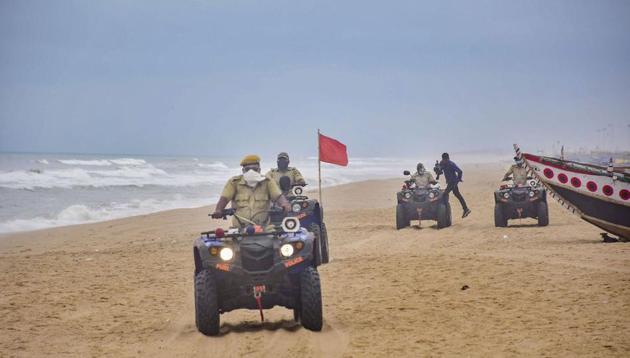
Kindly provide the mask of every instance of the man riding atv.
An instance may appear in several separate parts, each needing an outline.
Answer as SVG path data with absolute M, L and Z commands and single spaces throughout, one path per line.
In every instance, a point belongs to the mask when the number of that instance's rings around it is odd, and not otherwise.
M 285 152 L 280 152 L 277 157 L 277 168 L 270 169 L 266 174 L 266 176 L 274 181 L 278 185 L 280 185 L 280 180 L 284 175 L 290 179 L 290 185 L 298 184 L 301 185 L 305 185 L 305 180 L 299 170 L 293 167 L 289 167 L 290 162 L 289 155 Z
M 502 185 L 499 190 L 495 191 L 494 196 L 495 201 L 494 218 L 496 227 L 507 227 L 509 219 L 535 218 L 538 222 L 538 226 L 547 226 L 549 222 L 548 208 L 546 197 L 546 190 L 535 182 L 527 183 L 532 178 L 528 176 L 527 171 L 522 158 L 514 157 L 515 162 L 503 177 L 502 181 L 512 180 L 514 185 Z
M 227 182 L 211 216 L 216 219 L 224 217 L 223 211 L 231 200 L 236 211 L 233 220 L 233 226 L 241 228 L 250 225 L 255 225 L 266 227 L 269 223 L 269 218 L 268 211 L 273 200 L 288 213 L 290 209 L 289 203 L 282 194 L 277 184 L 272 180 L 260 174 L 260 157 L 256 155 L 248 155 L 242 159 L 241 164 L 243 174 L 231 178 Z
M 202 233 L 194 242 L 193 252 L 194 264 L 194 290 L 195 318 L 197 329 L 203 334 L 212 336 L 220 334 L 220 315 L 236 309 L 247 309 L 258 310 L 262 321 L 264 321 L 264 309 L 280 306 L 292 309 L 295 321 L 301 323 L 304 328 L 314 331 L 320 331 L 323 323 L 321 291 L 321 286 L 314 255 L 314 235 L 301 227 L 297 218 L 286 217 L 278 229 L 270 232 L 260 232 L 251 224 L 245 228 L 224 230 L 220 228 Z M 234 215 L 236 209 L 226 209 L 221 212 L 224 219 L 229 215 Z
M 402 172 L 405 175 L 410 175 L 410 179 L 406 180 L 401 191 L 397 193 L 396 222 L 396 228 L 397 230 L 410 226 L 410 220 L 418 220 L 421 227 L 421 220 L 436 220 L 438 230 L 450 226 L 452 222 L 450 204 L 443 199 L 444 193 L 438 186 L 432 187 L 438 183 L 430 173 L 426 171 L 422 163 L 417 163 L 417 172 L 412 175 L 407 171 Z
M 511 174 L 513 182 L 515 186 L 522 186 L 527 185 L 527 181 L 528 177 L 527 173 L 527 169 L 525 168 L 523 159 L 518 157 L 514 157 L 515 162 L 505 174 L 502 181 L 508 181 Z
M 422 163 L 417 163 L 417 169 L 416 173 L 412 174 L 410 179 L 414 181 L 417 188 L 429 188 L 431 184 L 432 186 L 438 183 L 433 177 L 431 173 L 427 171 Z

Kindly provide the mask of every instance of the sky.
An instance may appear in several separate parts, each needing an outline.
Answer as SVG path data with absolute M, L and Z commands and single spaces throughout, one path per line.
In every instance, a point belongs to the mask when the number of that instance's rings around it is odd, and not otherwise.
M 72 1 L 0 0 L 0 151 L 125 154 L 240 156 L 245 153 L 269 154 L 284 151 L 303 156 L 316 155 L 316 129 L 347 144 L 350 156 L 423 156 L 427 153 L 509 151 L 516 141 L 526 150 L 547 149 L 560 143 L 573 150 L 580 148 L 630 149 L 630 1 L 608 1 L 290 1 L 200 0 Z

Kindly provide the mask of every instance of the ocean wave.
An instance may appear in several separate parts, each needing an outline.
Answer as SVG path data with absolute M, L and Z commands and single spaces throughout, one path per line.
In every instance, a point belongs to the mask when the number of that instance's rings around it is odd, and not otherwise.
M 24 171 L 15 171 L 0 173 L 0 187 L 11 189 L 22 189 L 33 190 L 39 188 L 57 188 L 90 187 L 96 188 L 120 186 L 132 186 L 141 187 L 149 185 L 182 187 L 187 186 L 204 185 L 223 182 L 227 179 L 224 173 L 197 173 L 193 171 L 174 174 L 170 174 L 163 170 L 149 165 L 139 167 L 121 167 L 110 170 L 97 170 L 77 168 L 52 170 Z
M 169 200 L 159 200 L 155 199 L 139 200 L 135 200 L 125 203 L 114 203 L 96 208 L 80 204 L 68 206 L 52 217 L 38 217 L 26 219 L 21 218 L 7 221 L 0 223 L 0 233 L 6 233 L 35 230 L 54 227 L 97 222 L 122 218 L 131 216 L 148 214 L 155 212 L 180 208 L 193 208 L 211 204 L 214 200 L 202 199 L 185 199 L 180 196 L 176 196 Z
M 117 159 L 111 159 L 110 162 L 117 165 L 128 166 L 139 166 L 147 164 L 146 160 L 141 159 L 129 158 L 121 158 Z
M 81 166 L 111 166 L 112 164 L 110 161 L 106 160 L 90 160 L 68 159 L 59 159 L 58 162 L 66 165 Z
M 229 167 L 225 164 L 222 162 L 214 162 L 212 163 L 197 163 L 197 166 L 201 168 L 218 169 L 229 169 Z
M 47 165 L 49 164 L 49 161 L 45 159 L 40 159 L 36 161 L 37 163 Z
M 146 160 L 141 159 L 131 158 L 119 158 L 115 159 L 94 159 L 90 160 L 78 159 L 57 159 L 58 162 L 66 165 L 81 166 L 110 166 L 114 165 L 125 166 L 142 166 L 147 164 Z

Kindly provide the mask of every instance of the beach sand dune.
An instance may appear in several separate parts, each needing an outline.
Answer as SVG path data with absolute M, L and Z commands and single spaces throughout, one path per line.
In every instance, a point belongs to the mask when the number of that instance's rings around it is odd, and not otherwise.
M 278 307 L 266 312 L 267 321 L 261 325 L 257 311 L 238 310 L 223 315 L 220 337 L 206 337 L 197 332 L 194 323 L 192 242 L 199 232 L 227 222 L 208 220 L 209 208 L 184 209 L 100 223 L 0 236 L 0 356 L 155 356 L 174 357 L 207 356 L 397 356 L 630 356 L 630 343 L 625 335 L 630 329 L 630 244 L 601 244 L 599 230 L 570 214 L 550 199 L 550 227 L 539 228 L 533 220 L 513 221 L 514 228 L 494 228 L 492 215 L 493 205 L 492 193 L 505 169 L 496 165 L 467 165 L 461 189 L 474 213 L 460 220 L 461 208 L 452 197 L 454 226 L 438 231 L 432 222 L 398 231 L 394 229 L 395 192 L 400 188 L 401 179 L 362 182 L 326 189 L 324 198 L 332 261 L 321 269 L 325 324 L 321 333 L 309 332 L 292 321 L 292 312 Z

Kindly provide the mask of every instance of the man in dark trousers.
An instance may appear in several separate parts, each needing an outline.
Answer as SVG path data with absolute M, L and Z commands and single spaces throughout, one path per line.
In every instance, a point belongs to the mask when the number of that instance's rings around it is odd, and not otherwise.
M 444 200 L 448 202 L 448 194 L 452 191 L 459 201 L 463 209 L 463 213 L 462 218 L 464 218 L 470 214 L 471 210 L 468 208 L 466 203 L 458 188 L 458 183 L 463 181 L 462 176 L 463 172 L 455 163 L 450 160 L 448 153 L 443 153 L 441 163 L 440 161 L 439 166 L 445 177 L 447 184 L 447 186 L 444 192 Z

